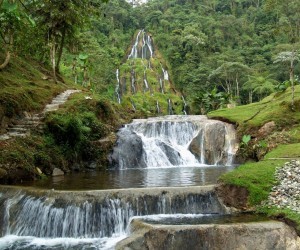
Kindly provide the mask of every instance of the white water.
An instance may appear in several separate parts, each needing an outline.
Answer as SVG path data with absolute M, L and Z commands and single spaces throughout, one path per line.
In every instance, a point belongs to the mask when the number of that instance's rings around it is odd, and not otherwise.
M 161 214 L 180 214 L 193 213 L 197 214 L 211 212 L 224 213 L 223 207 L 221 206 L 212 190 L 201 192 L 201 189 L 178 189 L 174 188 L 166 192 L 165 188 L 160 191 L 156 192 L 150 189 L 146 189 L 142 191 L 132 192 L 124 190 L 100 192 L 102 191 L 84 192 L 76 192 L 34 191 L 2 190 L 0 192 L 5 195 L 0 197 L 0 214 L 1 218 L 0 233 L 0 249 L 112 249 L 117 242 L 126 237 L 127 230 L 130 220 L 133 216 L 137 216 Z
M 186 111 L 187 107 L 187 104 L 185 100 L 184 96 L 182 96 L 183 104 L 184 104 L 183 109 L 184 116 L 185 115 L 187 115 L 187 109 Z
M 116 72 L 117 85 L 116 86 L 115 91 L 118 103 L 120 104 L 121 103 L 120 88 L 120 82 L 119 73 L 119 69 L 117 69 Z
M 163 80 L 160 78 L 159 83 L 160 81 L 160 85 L 161 93 L 164 94 Z
M 127 125 L 122 129 L 134 132 L 142 141 L 142 156 L 137 156 L 133 154 L 125 157 L 140 157 L 140 164 L 149 168 L 163 168 L 183 166 L 225 165 L 232 165 L 236 151 L 237 151 L 235 133 L 233 126 L 216 120 L 210 120 L 205 116 L 197 116 L 179 115 L 177 116 L 168 116 L 145 119 L 138 119 Z M 139 166 L 131 166 L 129 162 L 120 155 L 119 158 L 119 168 L 123 169 Z M 118 145 L 120 151 L 122 151 L 122 144 Z M 224 145 L 217 145 L 219 141 Z
M 146 34 L 146 33 L 144 30 L 140 30 L 137 35 L 135 41 L 135 42 L 132 47 L 130 54 L 128 55 L 128 59 L 137 59 L 135 58 L 149 59 L 153 57 L 154 51 L 152 44 L 152 40 L 150 36 Z

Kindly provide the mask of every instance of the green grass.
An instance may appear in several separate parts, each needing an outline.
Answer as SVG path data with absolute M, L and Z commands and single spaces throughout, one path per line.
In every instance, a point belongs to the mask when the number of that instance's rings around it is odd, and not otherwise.
M 300 143 L 296 143 L 294 144 L 280 145 L 276 148 L 270 152 L 265 156 L 265 159 L 276 158 L 300 158 Z
M 72 85 L 68 83 L 55 84 L 51 79 L 51 73 L 40 65 L 33 61 L 23 59 L 19 57 L 13 57 L 7 67 L 1 71 L 0 76 L 0 117 L 5 117 L 11 118 L 17 115 L 21 115 L 23 111 L 31 112 L 40 110 L 56 95 Z M 43 80 L 44 76 L 48 76 L 48 80 Z M 0 59 L 2 58 L 0 54 Z
M 296 212 L 289 209 L 280 209 L 275 207 L 271 207 L 263 206 L 264 207 L 259 207 L 257 211 L 260 213 L 264 213 L 270 217 L 276 219 L 286 222 L 290 225 L 294 227 L 299 235 L 300 233 L 300 214 Z
M 270 121 L 275 121 L 277 126 L 284 127 L 299 123 L 300 117 L 300 86 L 295 86 L 295 104 L 296 112 L 292 111 L 291 106 L 291 90 L 290 88 L 284 92 L 279 93 L 275 93 L 271 95 L 259 102 L 247 105 L 242 106 L 238 106 L 234 108 L 230 109 L 222 109 L 211 112 L 207 116 L 215 118 L 222 117 L 241 126 L 259 127 Z
M 286 162 L 283 160 L 267 160 L 253 163 L 247 163 L 237 168 L 233 171 L 225 174 L 220 177 L 220 181 L 226 184 L 239 186 L 244 187 L 249 191 L 249 196 L 248 201 L 251 206 L 258 205 L 267 198 L 272 186 L 276 184 L 276 179 L 275 181 L 274 175 L 276 167 L 282 166 Z

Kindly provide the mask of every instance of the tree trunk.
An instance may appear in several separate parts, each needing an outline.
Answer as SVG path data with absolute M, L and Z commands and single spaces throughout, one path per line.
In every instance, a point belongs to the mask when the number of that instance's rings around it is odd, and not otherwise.
M 8 64 L 10 60 L 11 56 L 10 51 L 7 51 L 6 53 L 6 57 L 4 62 L 0 65 L 0 70 L 4 69 Z
M 58 54 L 58 55 L 55 68 L 56 68 L 56 72 L 59 73 L 59 67 L 63 51 L 64 43 L 65 42 L 66 28 L 64 27 L 62 31 L 62 35 L 59 49 Z
M 52 66 L 53 76 L 55 83 L 57 83 L 56 70 L 56 50 L 55 39 L 53 36 L 50 46 L 50 57 Z

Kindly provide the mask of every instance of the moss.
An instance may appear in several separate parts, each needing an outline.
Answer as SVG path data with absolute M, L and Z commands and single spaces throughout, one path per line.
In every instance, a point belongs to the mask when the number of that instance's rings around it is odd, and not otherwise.
M 69 83 L 61 84 L 55 84 L 51 79 L 51 74 L 43 67 L 33 61 L 27 59 L 25 60 L 19 57 L 13 57 L 7 67 L 1 71 L 0 78 L 0 86 L 1 90 L 0 95 L 0 109 L 1 111 L 0 116 L 1 120 L 5 116 L 9 118 L 13 118 L 17 115 L 21 115 L 23 111 L 30 112 L 40 110 L 51 100 L 51 98 L 69 87 Z M 42 80 L 46 74 L 48 79 L 49 80 Z

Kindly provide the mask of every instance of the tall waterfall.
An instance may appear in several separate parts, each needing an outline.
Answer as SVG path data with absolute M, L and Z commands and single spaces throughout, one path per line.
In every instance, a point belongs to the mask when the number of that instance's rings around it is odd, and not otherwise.
M 189 116 L 183 115 L 181 116 L 169 116 L 144 119 L 138 119 L 127 125 L 119 131 L 117 144 L 111 156 L 111 161 L 114 166 L 121 169 L 140 167 L 145 168 L 151 168 L 183 166 L 220 165 L 232 165 L 237 148 L 234 126 L 220 121 L 208 119 L 206 116 Z
M 153 57 L 154 53 L 153 43 L 150 35 L 147 34 L 144 30 L 140 30 L 137 35 L 134 43 L 131 50 L 130 54 L 128 55 L 128 59 L 142 58 L 143 59 L 149 59 Z
M 117 100 L 120 105 L 121 101 L 121 87 L 120 87 L 121 85 L 119 75 L 119 69 L 117 69 L 116 72 L 117 86 L 116 84 L 115 92 L 117 99 Z

